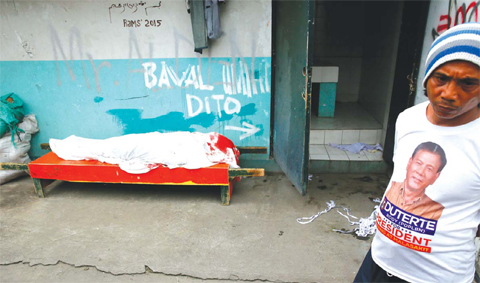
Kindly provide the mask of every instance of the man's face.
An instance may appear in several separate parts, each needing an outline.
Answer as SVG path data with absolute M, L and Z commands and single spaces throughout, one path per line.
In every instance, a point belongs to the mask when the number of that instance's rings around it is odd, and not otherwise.
M 440 155 L 424 150 L 419 150 L 409 161 L 407 166 L 407 170 L 406 179 L 407 188 L 414 192 L 425 190 L 429 185 L 433 184 L 440 174 L 438 170 L 441 164 Z
M 480 68 L 475 64 L 465 61 L 451 61 L 440 66 L 434 71 L 427 81 L 426 88 L 427 94 L 430 101 L 430 106 L 427 110 L 427 116 L 430 122 L 437 125 L 446 126 L 458 126 L 472 121 L 479 117 L 480 113 L 478 106 L 480 99 Z

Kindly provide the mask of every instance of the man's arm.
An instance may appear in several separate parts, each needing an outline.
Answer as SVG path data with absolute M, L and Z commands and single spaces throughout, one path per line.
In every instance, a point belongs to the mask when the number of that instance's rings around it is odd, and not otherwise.
M 480 224 L 477 229 L 476 237 L 480 237 Z

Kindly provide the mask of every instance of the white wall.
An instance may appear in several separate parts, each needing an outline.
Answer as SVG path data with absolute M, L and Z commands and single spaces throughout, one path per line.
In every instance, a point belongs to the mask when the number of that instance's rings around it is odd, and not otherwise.
M 449 28 L 465 22 L 479 22 L 480 19 L 479 12 L 480 1 L 476 0 L 458 0 L 454 1 L 444 0 L 431 0 L 425 33 L 425 34 L 417 84 L 415 103 L 416 104 L 426 101 L 428 99 L 424 94 L 424 89 L 422 85 L 425 72 L 425 62 L 429 49 L 435 38 L 437 38 L 439 34 L 441 34 Z M 452 25 L 448 26 L 448 21 L 449 17 Z
M 364 23 L 365 19 L 364 4 L 359 1 L 317 1 L 316 6 L 314 48 L 314 66 L 339 66 L 339 78 L 337 86 L 337 92 L 336 101 L 343 102 L 357 102 L 359 97 L 360 82 L 364 39 Z
M 0 0 L 1 25 L 0 60 L 53 60 L 62 56 L 52 45 L 62 45 L 68 59 L 86 59 L 88 53 L 95 59 L 197 57 L 193 50 L 193 41 L 190 17 L 186 9 L 185 0 L 139 1 L 56 0 L 52 1 L 33 0 Z M 222 29 L 225 35 L 218 39 L 209 41 L 211 45 L 202 56 L 226 57 L 237 56 L 251 57 L 256 56 L 271 56 L 271 0 L 230 0 L 220 7 Z M 141 20 L 140 27 L 125 27 L 124 20 Z M 161 27 L 145 27 L 146 20 L 161 20 Z M 160 8 L 153 8 L 160 3 Z M 133 5 L 130 9 L 126 4 Z
M 361 72 L 359 102 L 386 130 L 394 79 L 398 46 L 403 8 L 402 2 L 396 1 L 370 1 L 366 3 L 367 18 L 365 26 L 365 33 L 363 58 Z

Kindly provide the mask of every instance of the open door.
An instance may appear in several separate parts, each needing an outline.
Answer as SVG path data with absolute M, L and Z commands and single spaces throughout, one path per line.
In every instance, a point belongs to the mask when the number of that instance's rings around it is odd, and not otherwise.
M 276 161 L 290 180 L 301 194 L 305 195 L 307 190 L 309 154 L 310 113 L 311 109 L 311 73 L 314 12 L 314 1 L 273 1 L 274 23 L 273 29 L 274 37 L 274 65 L 275 69 L 274 80 L 274 142 L 273 155 Z

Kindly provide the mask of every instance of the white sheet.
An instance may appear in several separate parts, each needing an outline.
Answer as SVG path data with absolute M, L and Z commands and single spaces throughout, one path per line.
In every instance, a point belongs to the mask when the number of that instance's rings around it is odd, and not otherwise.
M 170 168 L 183 167 L 189 169 L 196 169 L 211 166 L 218 163 L 227 163 L 233 168 L 238 168 L 238 151 L 231 141 L 217 133 L 198 133 L 182 132 L 166 133 L 153 132 L 142 134 L 132 134 L 104 139 L 91 139 L 79 137 L 73 135 L 63 140 L 50 139 L 50 148 L 61 158 L 67 160 L 98 160 L 102 162 L 119 165 L 121 169 L 129 173 L 136 174 L 146 173 L 162 164 Z M 225 148 L 225 143 L 232 145 Z

